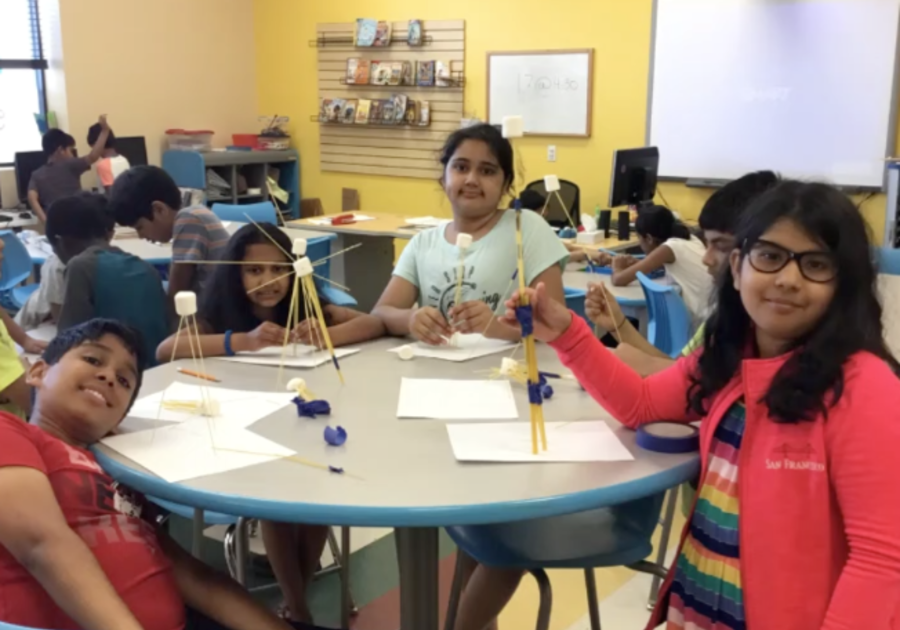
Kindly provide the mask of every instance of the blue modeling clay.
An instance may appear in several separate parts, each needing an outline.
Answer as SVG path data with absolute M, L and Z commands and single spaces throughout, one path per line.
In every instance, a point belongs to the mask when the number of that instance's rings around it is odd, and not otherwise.
M 347 441 L 347 433 L 345 429 L 340 426 L 333 427 L 327 426 L 324 430 L 324 439 L 329 445 L 336 446 L 341 446 Z
M 315 418 L 319 415 L 330 415 L 331 411 L 330 405 L 327 401 L 321 400 L 305 401 L 298 396 L 294 398 L 292 402 L 297 406 L 298 416 L 302 417 Z

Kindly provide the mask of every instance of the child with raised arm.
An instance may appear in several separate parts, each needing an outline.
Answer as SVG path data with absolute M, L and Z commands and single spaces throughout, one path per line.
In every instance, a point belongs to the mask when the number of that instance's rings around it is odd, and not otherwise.
M 456 131 L 448 137 L 439 157 L 444 172 L 440 181 L 452 207 L 453 217 L 448 223 L 416 234 L 401 255 L 392 277 L 373 311 L 384 323 L 390 335 L 409 335 L 425 343 L 439 345 L 456 330 L 462 333 L 483 333 L 487 336 L 518 340 L 520 334 L 496 323 L 495 313 L 515 285 L 511 280 L 516 269 L 516 219 L 514 211 L 500 209 L 502 199 L 511 193 L 515 176 L 513 147 L 494 126 L 481 124 Z M 568 257 L 566 250 L 546 221 L 535 212 L 522 212 L 526 282 L 531 286 L 543 281 L 553 299 L 564 302 L 562 272 Z M 458 234 L 472 235 L 473 243 L 465 253 L 462 283 L 463 303 L 455 304 L 460 251 L 456 246 Z
M 665 622 L 667 630 L 697 629 L 896 630 L 900 625 L 900 503 L 891 500 L 900 474 L 899 366 L 885 345 L 865 222 L 853 203 L 838 190 L 823 184 L 784 182 L 762 195 L 748 208 L 735 236 L 736 245 L 718 282 L 715 308 L 706 326 L 702 349 L 662 372 L 644 379 L 596 341 L 585 323 L 547 296 L 542 285 L 531 291 L 535 337 L 551 344 L 585 389 L 623 424 L 635 428 L 652 420 L 700 421 L 701 482 L 677 555 L 648 628 Z M 508 310 L 504 321 L 515 326 L 514 311 Z
M 105 630 L 287 630 L 291 627 L 255 602 L 241 586 L 193 558 L 157 527 L 150 503 L 105 475 L 88 448 L 118 426 L 137 396 L 141 385 L 141 347 L 136 332 L 112 320 L 93 320 L 59 334 L 28 372 L 28 382 L 37 390 L 31 425 L 0 412 L 0 541 L 0 618 L 2 622 L 34 628 Z

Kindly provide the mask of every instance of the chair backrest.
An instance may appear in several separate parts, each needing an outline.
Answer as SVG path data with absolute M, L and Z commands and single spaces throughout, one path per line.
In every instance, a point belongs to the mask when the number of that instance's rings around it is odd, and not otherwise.
M 33 269 L 33 263 L 30 255 L 26 247 L 12 230 L 2 230 L 0 236 L 4 245 L 2 266 L 0 266 L 0 291 L 8 291 L 28 279 Z
M 257 223 L 264 222 L 271 223 L 278 226 L 277 214 L 274 206 L 269 200 L 252 204 L 232 204 L 216 203 L 212 205 L 211 210 L 220 220 L 224 221 L 247 222 L 247 216 L 251 217 Z
M 876 260 L 878 268 L 878 273 L 890 275 L 900 275 L 900 249 L 897 249 L 881 247 L 876 249 Z
M 565 304 L 567 308 L 577 315 L 590 323 L 586 316 L 585 306 L 586 296 L 586 291 L 582 289 L 564 287 L 564 294 Z
M 637 278 L 641 285 L 645 295 L 648 312 L 648 340 L 656 348 L 673 358 L 677 357 L 690 340 L 691 317 L 682 299 L 673 286 L 665 286 L 654 282 L 645 274 L 638 272 Z
M 559 195 L 562 199 L 576 227 L 580 224 L 580 189 L 576 184 L 570 181 L 561 179 Z M 552 226 L 562 228 L 570 226 L 566 213 L 555 194 L 550 194 L 545 217 Z M 538 180 L 527 184 L 526 189 L 537 191 L 547 199 L 548 194 L 543 180 Z

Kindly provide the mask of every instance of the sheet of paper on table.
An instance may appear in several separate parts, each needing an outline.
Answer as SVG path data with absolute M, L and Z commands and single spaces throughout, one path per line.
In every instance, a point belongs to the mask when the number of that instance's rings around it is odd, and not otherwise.
M 201 401 L 206 393 L 219 403 L 220 415 L 213 418 L 232 428 L 245 428 L 291 403 L 295 395 L 288 392 L 273 393 L 257 391 L 228 389 L 184 383 L 176 381 L 161 392 L 144 397 L 136 401 L 128 416 L 170 422 L 185 422 L 200 418 L 199 414 L 190 411 L 161 408 L 160 402 L 164 395 L 166 401 Z
M 196 418 L 179 424 L 105 438 L 101 442 L 167 481 L 172 483 L 209 475 L 222 473 L 294 455 L 294 451 L 243 428 L 236 428 L 224 422 L 202 418 Z
M 318 349 L 312 346 L 298 344 L 294 346 L 289 346 L 284 358 L 284 366 L 292 368 L 314 368 L 331 361 L 331 357 L 328 351 Z M 248 364 L 278 366 L 282 364 L 282 347 L 271 347 L 252 352 L 243 352 L 231 357 L 215 357 L 219 360 Z M 339 359 L 358 353 L 360 348 L 335 348 L 335 356 Z
M 530 421 L 494 423 L 447 424 L 447 429 L 454 455 L 458 461 L 489 462 L 578 462 L 601 461 L 630 461 L 635 459 L 606 423 L 602 421 L 568 422 L 545 422 L 548 449 L 535 456 L 532 452 Z
M 499 353 L 512 349 L 515 344 L 511 342 L 494 339 L 489 339 L 480 334 L 475 333 L 471 334 L 461 334 L 457 336 L 458 346 L 432 346 L 419 342 L 411 345 L 415 357 L 440 359 L 445 361 L 460 362 L 466 361 L 481 357 Z M 397 354 L 400 346 L 388 350 Z
M 448 221 L 448 219 L 443 219 L 430 216 L 426 216 L 424 217 L 415 217 L 406 219 L 406 225 L 403 227 L 410 226 L 420 228 L 427 228 L 436 227 Z
M 402 378 L 397 413 L 398 418 L 453 420 L 488 420 L 515 419 L 519 417 L 518 412 L 510 383 L 505 380 L 467 380 Z
M 309 223 L 315 225 L 332 225 L 332 221 L 331 218 L 313 218 L 308 220 Z M 362 214 L 353 214 L 355 222 L 371 221 L 376 219 L 374 217 Z

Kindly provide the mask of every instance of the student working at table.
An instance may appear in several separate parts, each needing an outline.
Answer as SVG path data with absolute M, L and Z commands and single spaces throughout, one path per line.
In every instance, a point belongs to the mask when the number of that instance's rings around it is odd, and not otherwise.
M 28 381 L 37 391 L 31 425 L 7 414 L 0 414 L 0 544 L 0 621 L 32 628 L 138 630 L 289 630 L 290 626 L 253 600 L 243 587 L 192 557 L 159 528 L 151 504 L 104 474 L 88 447 L 117 427 L 138 395 L 141 383 L 142 348 L 134 331 L 112 320 L 94 320 L 60 334 L 28 372 Z
M 232 236 L 223 254 L 222 261 L 239 261 L 253 264 L 235 265 L 218 265 L 200 297 L 198 324 L 200 330 L 199 347 L 203 356 L 230 356 L 238 353 L 283 346 L 286 336 L 293 342 L 322 346 L 323 338 L 316 319 L 304 318 L 305 312 L 301 310 L 301 322 L 295 330 L 286 332 L 292 288 L 294 284 L 290 257 L 284 252 L 291 252 L 292 243 L 283 230 L 269 223 L 245 225 Z M 261 530 L 271 566 L 284 596 L 283 616 L 296 621 L 312 623 L 306 593 L 318 565 L 327 538 L 327 527 L 319 526 L 261 521 Z M 385 328 L 377 317 L 347 308 L 324 303 L 323 309 L 330 337 L 335 347 L 358 343 L 382 336 Z M 176 347 L 174 335 L 165 340 L 157 350 L 158 361 L 164 361 L 193 356 L 187 337 L 182 333 Z
M 72 136 L 59 129 L 51 129 L 42 136 L 42 148 L 47 161 L 45 165 L 35 170 L 29 182 L 27 198 L 29 205 L 42 223 L 46 221 L 46 209 L 57 200 L 81 191 L 81 175 L 90 169 L 92 165 L 101 158 L 110 131 L 105 114 L 99 117 L 100 132 L 87 156 L 77 158 L 74 153 L 76 143 Z
M 180 291 L 194 291 L 198 295 L 212 270 L 203 261 L 220 259 L 229 237 L 219 219 L 209 210 L 200 206 L 182 207 L 181 191 L 167 172 L 157 166 L 136 166 L 121 174 L 114 182 L 110 195 L 110 202 L 117 224 L 135 228 L 139 237 L 152 242 L 163 243 L 172 242 L 172 264 L 168 280 L 169 284 L 168 293 L 171 299 Z
M 644 379 L 596 340 L 586 324 L 544 293 L 543 286 L 531 291 L 535 337 L 551 344 L 585 389 L 619 420 L 631 428 L 658 419 L 688 422 L 701 419 L 701 485 L 678 551 L 648 629 L 665 622 L 668 630 L 688 628 L 826 630 L 896 630 L 900 625 L 900 503 L 890 500 L 900 474 L 900 427 L 894 411 L 900 406 L 900 367 L 885 345 L 865 222 L 851 200 L 831 186 L 790 181 L 779 184 L 752 203 L 738 229 L 728 266 L 718 279 L 715 308 L 705 328 L 703 348 L 664 371 Z M 513 310 L 503 320 L 517 326 Z M 517 306 L 516 296 L 507 303 L 508 309 Z
M 442 344 L 455 330 L 464 333 L 483 333 L 487 336 L 519 340 L 519 334 L 497 324 L 495 314 L 514 285 L 512 278 L 516 268 L 516 218 L 514 212 L 501 209 L 501 201 L 511 190 L 514 179 L 514 158 L 512 146 L 494 126 L 483 124 L 455 131 L 446 141 L 439 158 L 443 168 L 441 184 L 452 207 L 453 219 L 446 224 L 416 234 L 401 254 L 393 275 L 373 311 L 384 323 L 390 334 L 400 336 L 410 335 L 423 342 L 434 345 Z M 567 252 L 551 228 L 537 213 L 527 212 L 522 214 L 526 282 L 531 286 L 543 281 L 550 296 L 563 303 L 562 271 L 568 259 Z M 455 245 L 459 234 L 470 234 L 474 241 L 465 254 L 462 284 L 462 303 L 455 304 L 460 252 Z

